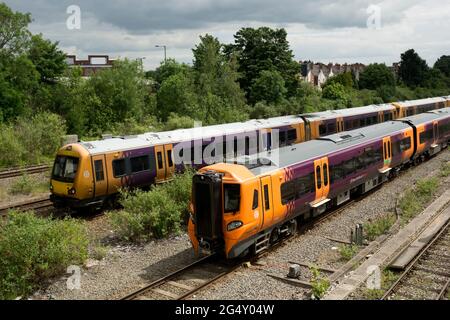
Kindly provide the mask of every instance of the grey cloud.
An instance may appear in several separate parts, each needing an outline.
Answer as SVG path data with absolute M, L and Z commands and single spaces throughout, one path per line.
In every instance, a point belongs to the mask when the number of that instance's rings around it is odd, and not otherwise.
M 144 34 L 155 33 L 165 30 L 188 29 L 200 28 L 219 23 L 246 21 L 256 21 L 270 23 L 300 23 L 313 28 L 365 27 L 368 15 L 366 9 L 375 1 L 371 0 L 344 0 L 340 1 L 324 0 L 249 0 L 245 1 L 239 0 L 218 1 L 214 0 L 192 0 L 188 1 L 172 0 L 159 1 L 125 0 L 95 1 L 81 0 L 39 0 L 33 1 L 19 0 L 11 1 L 6 1 L 16 9 L 23 11 L 30 11 L 38 24 L 60 21 L 64 21 L 67 17 L 65 10 L 71 4 L 79 5 L 83 13 L 95 17 L 100 22 L 110 24 L 134 34 Z M 402 18 L 404 10 L 419 1 L 387 1 L 386 10 L 383 11 L 383 23 L 388 24 L 397 21 Z

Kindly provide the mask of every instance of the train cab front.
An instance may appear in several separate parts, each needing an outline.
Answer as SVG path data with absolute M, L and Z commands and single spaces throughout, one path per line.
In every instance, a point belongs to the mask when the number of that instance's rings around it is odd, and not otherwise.
M 89 183 L 92 178 L 92 170 L 89 166 L 89 155 L 86 149 L 79 144 L 71 144 L 61 148 L 57 153 L 52 171 L 50 185 L 50 198 L 55 207 L 65 207 L 76 208 L 82 206 L 84 200 L 92 196 L 92 187 Z
M 246 248 L 238 245 L 243 238 L 252 233 L 259 223 L 259 218 L 246 208 L 248 200 L 254 195 L 253 190 L 257 185 L 247 180 L 252 175 L 244 166 L 227 164 L 217 164 L 203 169 L 193 177 L 192 198 L 192 207 L 193 213 L 189 221 L 188 229 L 192 245 L 197 253 L 218 253 L 229 258 L 236 258 L 244 252 Z

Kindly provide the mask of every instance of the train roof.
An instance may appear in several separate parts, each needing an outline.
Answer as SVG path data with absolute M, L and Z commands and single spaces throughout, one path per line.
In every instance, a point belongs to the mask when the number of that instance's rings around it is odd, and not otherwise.
M 186 141 L 195 140 L 226 134 L 230 135 L 242 132 L 252 131 L 260 129 L 288 126 L 304 122 L 299 116 L 293 115 L 288 116 L 284 116 L 267 119 L 260 119 L 234 123 L 216 125 L 204 127 L 177 130 L 161 132 L 151 132 L 133 136 L 115 137 L 108 138 L 101 140 L 80 143 L 92 154 L 98 154 L 149 147 L 155 145 L 175 143 Z
M 362 113 L 373 113 L 383 111 L 390 111 L 395 110 L 395 106 L 391 104 L 381 104 L 379 105 L 372 105 L 360 107 L 344 109 L 331 110 L 313 113 L 303 115 L 306 119 L 311 120 L 324 120 L 333 119 L 340 116 L 351 116 L 358 115 Z
M 432 97 L 434 98 L 428 98 L 415 100 L 403 101 L 394 103 L 396 104 L 405 107 L 420 105 L 434 103 L 441 102 L 445 102 L 447 98 L 443 97 Z
M 334 134 L 314 140 L 291 146 L 283 147 L 279 149 L 261 153 L 257 155 L 240 157 L 235 163 L 246 166 L 254 175 L 260 175 L 266 173 L 298 163 L 312 159 L 314 159 L 378 138 L 380 139 L 389 134 L 401 131 L 411 127 L 405 122 L 407 121 L 413 124 L 418 124 L 438 119 L 444 116 L 450 116 L 450 107 L 431 111 L 399 120 L 391 121 L 350 131 Z M 256 164 L 250 164 L 252 159 Z M 254 159 L 262 159 L 257 162 Z M 326 154 L 323 150 L 327 150 Z

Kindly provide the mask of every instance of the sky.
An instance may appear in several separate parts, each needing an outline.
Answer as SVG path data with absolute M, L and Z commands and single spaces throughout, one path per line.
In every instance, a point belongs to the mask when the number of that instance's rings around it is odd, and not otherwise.
M 450 0 L 341 0 L 200 0 L 112 0 L 106 1 L 84 0 L 1 0 L 14 10 L 31 13 L 33 20 L 29 29 L 34 33 L 42 33 L 46 38 L 59 42 L 60 48 L 69 54 L 75 54 L 80 58 L 85 58 L 90 54 L 107 54 L 114 58 L 142 59 L 146 69 L 155 69 L 164 58 L 163 49 L 154 46 L 167 45 L 167 56 L 186 63 L 192 63 L 192 49 L 199 41 L 199 36 L 207 33 L 216 36 L 223 43 L 233 43 L 233 36 L 240 28 L 265 26 L 287 29 L 289 41 L 296 60 L 309 60 L 326 63 L 385 63 L 389 65 L 400 60 L 400 54 L 413 47 L 431 66 L 442 54 L 450 55 Z M 78 6 L 81 15 L 71 10 L 70 6 Z

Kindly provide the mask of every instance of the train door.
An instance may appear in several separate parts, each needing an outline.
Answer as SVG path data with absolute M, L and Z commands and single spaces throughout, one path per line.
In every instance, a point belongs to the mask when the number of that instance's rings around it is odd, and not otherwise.
M 386 137 L 384 138 L 383 139 L 383 154 L 384 164 L 382 169 L 381 172 L 384 173 L 388 172 L 391 169 L 390 164 L 391 166 L 392 156 L 392 144 L 391 139 L 390 137 Z
M 378 113 L 378 123 L 383 123 L 384 121 L 384 115 L 382 111 L 381 111 L 379 112 Z
M 342 117 L 338 117 L 337 120 L 337 131 L 335 132 L 343 132 L 344 130 L 344 122 Z
M 439 139 L 439 137 L 438 122 L 436 121 L 434 122 L 433 123 L 433 137 L 434 141 L 432 145 L 432 147 L 436 147 Z
M 262 200 L 263 222 L 263 228 L 264 228 L 272 224 L 273 216 L 273 203 L 272 190 L 271 177 L 269 176 L 265 176 L 260 179 L 261 184 L 262 196 Z
M 173 176 L 175 169 L 174 159 L 173 154 L 173 146 L 171 143 L 170 145 L 166 145 L 164 146 L 165 156 L 166 177 L 166 179 L 170 178 Z
M 329 158 L 325 157 L 314 161 L 314 169 L 315 183 L 316 195 L 315 200 L 312 207 L 319 207 L 329 201 L 328 196 L 330 188 L 329 173 L 329 166 L 328 159 Z
M 93 164 L 94 178 L 94 189 L 95 191 L 94 196 L 96 197 L 100 197 L 106 195 L 107 195 L 108 187 L 106 169 L 106 160 L 105 155 L 97 155 L 92 157 Z
M 165 159 L 164 152 L 164 146 L 160 145 L 162 146 L 155 146 L 155 152 L 156 172 L 156 183 L 159 183 L 164 181 L 166 176 Z

